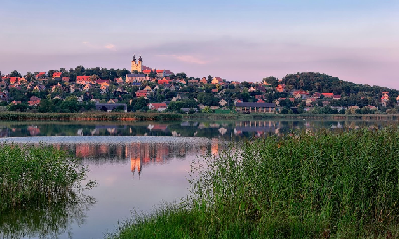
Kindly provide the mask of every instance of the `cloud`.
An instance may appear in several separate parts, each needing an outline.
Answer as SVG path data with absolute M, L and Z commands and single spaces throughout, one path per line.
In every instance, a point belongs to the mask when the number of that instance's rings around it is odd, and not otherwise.
M 102 47 L 98 45 L 92 44 L 89 42 L 85 41 L 81 43 L 83 44 L 89 48 L 96 49 L 106 49 L 115 51 L 116 50 L 116 46 L 113 44 L 108 44 L 104 46 L 102 46 Z
M 106 49 L 112 50 L 116 50 L 115 47 L 116 46 L 112 44 L 108 44 L 104 46 Z
M 179 61 L 187 63 L 199 64 L 202 65 L 207 63 L 207 62 L 200 59 L 191 55 L 157 55 L 160 56 L 167 57 L 171 57 Z

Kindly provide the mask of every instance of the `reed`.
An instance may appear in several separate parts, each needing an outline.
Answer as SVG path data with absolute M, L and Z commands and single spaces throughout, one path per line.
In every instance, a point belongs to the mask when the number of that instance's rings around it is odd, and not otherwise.
M 65 151 L 59 150 L 51 146 L 40 145 L 39 147 L 29 146 L 22 146 L 14 144 L 1 144 L 0 149 L 0 212 L 3 212 L 34 205 L 39 206 L 44 203 L 56 202 L 72 196 L 76 190 L 81 188 L 81 181 L 85 179 L 87 167 L 79 163 L 76 159 L 69 157 Z M 91 180 L 87 186 L 93 186 Z
M 192 195 L 181 203 L 161 208 L 149 215 L 140 215 L 122 225 L 116 234 L 108 235 L 109 238 L 399 238 L 399 145 L 399 129 L 395 126 L 380 129 L 344 130 L 340 132 L 334 132 L 323 130 L 311 133 L 302 132 L 288 135 L 284 137 L 271 137 L 253 140 L 232 146 L 215 158 L 207 157 L 205 167 L 198 167 L 193 169 L 197 176 L 191 180 Z

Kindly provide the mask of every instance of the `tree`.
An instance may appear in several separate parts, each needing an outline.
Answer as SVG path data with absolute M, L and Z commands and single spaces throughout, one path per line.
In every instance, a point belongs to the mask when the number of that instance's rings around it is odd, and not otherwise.
M 16 70 L 15 70 L 10 73 L 10 77 L 22 77 L 20 73 Z
M 264 83 L 265 82 L 269 84 L 273 87 L 277 87 L 278 85 L 278 79 L 275 77 L 271 76 L 269 77 L 263 78 L 262 82 Z
M 60 109 L 62 113 L 74 113 L 79 112 L 80 108 L 79 103 L 78 105 L 77 97 L 73 96 L 68 96 L 60 105 Z
M 8 110 L 11 111 L 15 111 L 26 112 L 26 111 L 28 108 L 28 104 L 24 103 L 19 103 L 21 104 L 11 104 L 8 106 Z
M 181 73 L 177 73 L 176 76 L 181 79 L 186 79 L 187 77 L 186 73 L 182 72 Z

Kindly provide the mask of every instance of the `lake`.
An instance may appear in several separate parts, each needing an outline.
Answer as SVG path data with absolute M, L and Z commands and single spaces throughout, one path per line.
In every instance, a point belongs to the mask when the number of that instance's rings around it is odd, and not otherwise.
M 156 206 L 166 202 L 178 201 L 189 194 L 189 185 L 188 180 L 191 164 L 205 155 L 216 155 L 225 147 L 226 143 L 242 141 L 254 137 L 263 137 L 286 134 L 294 130 L 325 128 L 338 129 L 346 127 L 355 128 L 362 126 L 383 126 L 389 122 L 378 121 L 323 121 L 301 120 L 278 120 L 228 121 L 219 121 L 146 122 L 128 123 L 106 122 L 0 122 L 0 141 L 40 145 L 41 143 L 54 145 L 55 147 L 67 150 L 79 158 L 89 167 L 88 180 L 94 180 L 98 183 L 97 187 L 85 192 L 83 196 L 74 202 L 59 203 L 47 207 L 33 206 L 26 210 L 15 211 L 0 215 L 0 237 L 13 238 L 103 238 L 105 233 L 114 231 L 120 223 L 132 216 L 132 211 L 150 213 Z

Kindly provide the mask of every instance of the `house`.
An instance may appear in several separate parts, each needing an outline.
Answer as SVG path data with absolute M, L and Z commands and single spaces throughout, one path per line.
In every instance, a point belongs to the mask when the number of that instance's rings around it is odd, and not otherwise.
M 316 98 L 309 98 L 307 99 L 306 100 L 306 106 L 311 106 L 315 101 L 316 103 Z
M 341 99 L 341 95 L 333 95 L 333 100 L 340 100 Z
M 46 73 L 47 72 L 40 72 L 35 75 L 36 79 L 43 78 L 45 77 Z
M 219 101 L 219 105 L 223 107 L 228 103 L 228 102 L 223 99 Z
M 173 74 L 174 73 L 169 70 L 156 70 L 157 77 L 164 77 L 169 76 Z
M 32 96 L 30 99 L 30 101 L 28 101 L 29 106 L 38 106 L 40 104 L 41 100 L 41 99 L 35 96 Z
M 91 84 L 86 84 L 83 88 L 84 91 L 88 91 L 92 88 Z
M 122 107 L 124 108 L 124 112 L 127 112 L 127 105 L 123 103 L 97 103 L 95 104 L 96 110 L 106 111 L 107 112 L 111 112 L 113 110 L 119 108 L 117 107 Z
M 169 77 L 165 77 L 162 79 L 158 80 L 158 85 L 163 85 L 172 83 L 171 82 L 171 81 Z
M 326 98 L 333 98 L 334 94 L 332 93 L 321 93 L 321 95 L 322 95 Z
M 212 89 L 211 92 L 214 93 L 218 93 L 218 89 Z
M 62 77 L 61 81 L 62 79 L 62 82 L 69 82 L 70 81 L 70 77 Z
M 280 84 L 276 87 L 276 91 L 281 93 L 282 92 L 286 91 L 285 90 L 285 84 Z
M 197 80 L 188 80 L 188 85 L 198 85 L 199 83 L 199 81 Z
M 293 91 L 292 94 L 295 97 L 293 98 L 300 99 L 306 99 L 308 97 L 309 93 L 303 90 L 295 90 L 297 91 Z
M 246 113 L 274 113 L 275 111 L 276 105 L 273 103 L 261 103 L 244 102 L 240 103 L 236 103 L 236 108 L 237 112 Z
M 148 91 L 152 91 L 151 87 L 147 85 L 143 90 Z
M 126 77 L 126 83 L 140 82 L 147 81 L 148 79 L 146 75 L 141 73 L 137 74 L 127 74 Z M 121 84 L 120 82 L 119 84 Z M 123 83 L 123 80 L 122 81 Z
M 262 95 L 255 95 L 255 99 L 259 99 L 257 100 L 262 99 L 265 97 Z
M 136 97 L 138 98 L 143 97 L 147 97 L 149 96 L 149 92 L 146 90 L 139 90 L 135 92 Z
M 111 99 L 106 103 L 113 104 L 117 103 L 120 101 L 117 99 Z
M 19 82 L 21 78 L 22 77 L 9 77 L 10 81 L 10 85 L 20 84 L 19 83 Z
M 150 103 L 147 105 L 150 110 L 155 110 L 161 112 L 167 109 L 167 106 L 165 102 L 161 103 Z
M 16 104 L 21 104 L 21 101 L 14 101 L 16 100 L 13 101 L 9 104 L 18 105 Z
M 57 85 L 53 85 L 51 89 L 51 92 L 54 92 L 58 90 L 62 90 L 62 85 L 61 85 L 58 83 Z
M 108 80 L 103 80 L 99 79 L 94 82 L 97 84 L 103 86 L 109 87 L 110 83 L 110 81 Z
M 387 106 L 389 99 L 389 92 L 382 92 L 381 102 L 383 107 L 387 107 Z
M 255 92 L 256 90 L 252 85 L 248 90 L 248 92 Z
M 221 77 L 214 77 L 211 82 L 211 84 L 223 84 L 223 81 Z
M 92 77 L 90 76 L 77 76 L 76 79 L 76 84 L 86 85 L 92 83 L 90 78 Z
M 46 87 L 45 86 L 40 84 L 41 85 L 37 85 L 33 87 L 33 91 L 36 91 L 41 92 L 45 91 Z
M 56 80 L 60 80 L 61 78 L 62 72 L 54 72 L 52 76 L 53 79 Z
M 313 98 L 317 99 L 321 97 L 321 93 L 315 92 L 314 92 L 312 96 Z
M 118 77 L 120 78 L 114 78 L 114 82 L 116 82 L 118 84 L 124 84 L 124 81 L 122 77 Z
M 108 91 L 109 85 L 101 85 L 100 90 L 103 92 L 101 93 L 106 93 Z
M 207 84 L 208 82 L 207 83 L 207 78 L 205 77 L 203 77 L 200 81 L 201 84 Z

